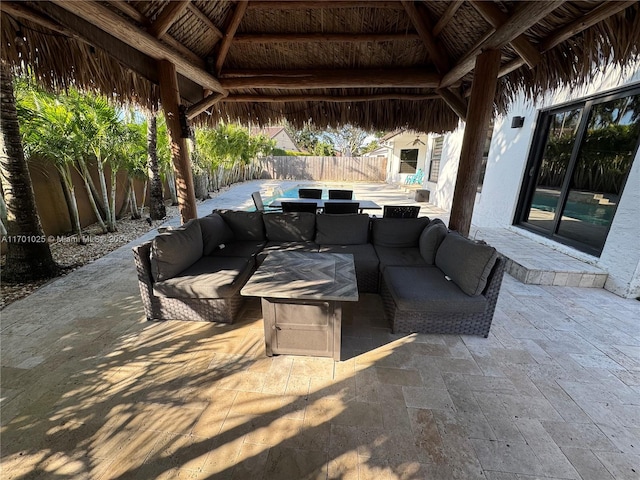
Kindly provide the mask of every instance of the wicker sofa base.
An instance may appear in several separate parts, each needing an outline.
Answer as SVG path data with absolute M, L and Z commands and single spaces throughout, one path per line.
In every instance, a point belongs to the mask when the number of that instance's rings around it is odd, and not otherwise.
M 228 298 L 210 299 L 184 298 L 173 298 L 156 296 L 153 291 L 149 255 L 151 242 L 146 242 L 133 248 L 138 277 L 139 286 L 146 317 L 149 321 L 166 320 L 181 320 L 232 323 L 238 318 L 245 299 L 238 293 Z
M 384 313 L 391 327 L 393 333 L 457 334 L 462 335 L 480 335 L 487 338 L 490 330 L 501 285 L 504 272 L 504 258 L 499 257 L 492 272 L 484 294 L 487 298 L 487 306 L 484 312 L 474 313 L 458 313 L 436 314 L 425 311 L 406 311 L 398 308 L 384 280 L 380 280 L 380 293 L 383 303 Z

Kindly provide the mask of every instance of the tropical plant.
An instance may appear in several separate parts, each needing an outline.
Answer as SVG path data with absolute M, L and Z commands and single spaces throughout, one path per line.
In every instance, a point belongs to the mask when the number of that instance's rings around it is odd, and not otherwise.
M 24 281 L 55 276 L 57 269 L 43 231 L 37 211 L 29 172 L 23 150 L 12 80 L 13 76 L 8 66 L 2 61 L 0 76 L 0 182 L 4 205 L 6 199 L 6 228 L 7 234 L 5 238 L 8 242 L 6 263 L 2 270 L 3 281 Z
M 166 215 L 166 210 L 163 199 L 162 181 L 160 175 L 160 171 L 157 147 L 157 113 L 153 112 L 147 116 L 147 165 L 150 188 L 149 186 L 150 195 L 149 215 L 152 220 L 158 220 L 163 219 Z

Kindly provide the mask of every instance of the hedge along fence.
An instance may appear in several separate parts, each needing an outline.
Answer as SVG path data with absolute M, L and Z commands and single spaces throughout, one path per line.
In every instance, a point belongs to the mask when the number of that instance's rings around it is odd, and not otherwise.
M 261 158 L 257 161 L 262 165 L 262 178 L 328 181 L 355 181 L 384 182 L 386 178 L 387 162 L 387 157 L 334 157 L 312 156 L 273 156 Z

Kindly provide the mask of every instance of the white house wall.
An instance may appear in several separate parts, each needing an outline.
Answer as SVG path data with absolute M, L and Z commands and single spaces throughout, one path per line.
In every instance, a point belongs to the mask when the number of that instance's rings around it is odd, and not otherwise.
M 426 135 L 422 134 L 420 138 L 426 145 L 421 144 L 414 146 L 412 144 L 418 135 L 415 133 L 401 133 L 389 140 L 389 142 L 392 146 L 387 172 L 387 182 L 392 183 L 399 183 L 403 184 L 406 178 L 410 174 L 400 174 L 400 156 L 401 150 L 418 148 L 417 168 L 424 170 L 426 176 L 425 162 L 428 168 L 427 153 L 430 150 Z
M 568 89 L 549 94 L 535 105 L 523 96 L 513 102 L 507 114 L 496 118 L 482 191 L 477 195 L 472 222 L 475 227 L 495 227 L 512 228 L 519 195 L 535 130 L 539 110 L 584 98 L 594 94 L 640 82 L 640 65 L 621 73 L 619 69 L 612 68 L 605 74 L 600 74 L 592 81 L 580 88 Z M 610 274 L 605 288 L 625 297 L 640 297 L 640 249 L 637 242 L 640 237 L 640 160 L 637 153 L 603 251 L 598 259 L 544 237 L 527 232 L 525 233 L 541 243 L 552 245 L 559 250 L 605 269 Z M 459 129 L 445 136 L 438 183 L 426 182 L 426 186 L 431 192 L 431 201 L 436 205 L 447 210 L 451 208 L 462 142 L 464 124 Z M 523 128 L 511 128 L 511 119 L 515 116 L 524 116 Z M 425 172 L 430 168 L 428 160 Z

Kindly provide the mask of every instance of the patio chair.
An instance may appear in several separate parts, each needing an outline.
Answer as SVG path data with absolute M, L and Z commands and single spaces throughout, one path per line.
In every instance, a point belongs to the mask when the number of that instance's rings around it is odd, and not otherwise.
M 408 175 L 405 179 L 405 184 L 422 184 L 424 178 L 424 174 L 423 170 L 419 168 L 420 169 L 417 169 L 415 173 L 411 175 Z
M 304 212 L 317 213 L 317 202 L 288 202 L 284 201 L 286 202 L 281 202 L 282 207 L 282 211 L 286 213 L 291 212 Z
M 384 206 L 383 213 L 383 218 L 417 218 L 420 210 L 420 206 Z
M 326 214 L 350 214 L 357 213 L 360 209 L 359 202 L 343 202 L 337 201 L 333 202 L 325 201 L 323 212 Z
M 322 189 L 305 188 L 302 188 L 298 189 L 298 197 L 300 198 L 321 199 L 322 197 Z
M 353 190 L 329 190 L 328 193 L 328 198 L 331 199 L 351 200 L 353 197 Z
M 265 207 L 260 193 L 261 192 L 257 191 L 251 194 L 256 210 L 263 213 L 268 212 L 278 212 L 283 210 L 278 207 Z

